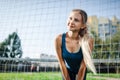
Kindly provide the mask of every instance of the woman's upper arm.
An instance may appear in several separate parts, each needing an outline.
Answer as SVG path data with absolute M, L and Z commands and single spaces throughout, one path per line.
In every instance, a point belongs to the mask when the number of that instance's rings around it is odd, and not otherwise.
M 57 55 L 60 61 L 62 59 L 61 52 L 61 47 L 62 43 L 61 45 L 62 41 L 61 38 L 62 40 L 62 35 L 58 35 L 55 40 L 55 47 Z
M 69 73 L 68 75 L 67 69 L 65 65 L 64 61 L 62 57 L 62 52 L 61 48 L 62 44 L 62 35 L 58 35 L 56 38 L 55 42 L 55 46 L 57 55 L 60 65 L 60 67 L 61 69 L 65 80 L 70 80 Z
M 94 39 L 92 38 L 90 38 L 89 41 L 90 50 L 92 51 L 94 46 Z

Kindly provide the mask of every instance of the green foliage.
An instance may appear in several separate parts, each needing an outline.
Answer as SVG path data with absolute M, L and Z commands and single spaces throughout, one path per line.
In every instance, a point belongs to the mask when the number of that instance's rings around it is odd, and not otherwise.
M 112 37 L 111 42 L 114 42 L 119 43 L 120 41 L 120 30 L 116 32 Z
M 95 33 L 96 32 L 92 32 L 92 34 L 93 34 L 95 39 L 95 43 L 93 53 L 93 58 L 100 59 L 109 59 L 107 58 L 113 59 L 120 58 L 120 38 L 119 34 L 120 36 L 120 31 L 117 31 L 119 32 L 115 32 L 117 33 L 113 35 L 114 36 L 109 37 L 104 41 L 101 40 Z
M 19 58 L 21 57 L 23 52 L 22 53 L 21 43 L 20 39 L 16 32 L 11 33 L 13 34 L 9 34 L 8 38 L 4 40 L 4 41 L 0 43 L 0 57 L 5 57 L 16 58 L 14 57 Z

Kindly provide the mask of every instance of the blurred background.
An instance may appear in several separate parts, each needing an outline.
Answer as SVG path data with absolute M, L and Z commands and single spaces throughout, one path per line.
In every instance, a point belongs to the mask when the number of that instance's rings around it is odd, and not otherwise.
M 120 46 L 120 35 L 119 37 L 120 31 L 120 4 L 120 0 L 0 0 L 0 65 L 0 72 L 10 72 L 17 71 L 18 73 L 19 67 L 19 66 L 23 66 L 22 67 L 20 71 L 25 72 L 30 72 L 34 66 L 36 67 L 34 71 L 46 71 L 58 71 L 59 73 L 59 65 L 57 61 L 56 54 L 54 48 L 54 41 L 55 37 L 59 34 L 61 34 L 67 31 L 67 26 L 66 22 L 69 15 L 72 9 L 82 9 L 86 11 L 88 15 L 88 19 L 87 24 L 90 31 L 93 35 L 95 40 L 94 50 L 92 56 L 98 73 L 107 73 L 107 77 L 111 77 L 110 73 L 117 73 L 117 78 L 120 78 Z M 50 66 L 51 62 L 54 65 Z M 12 66 L 10 64 L 14 64 L 14 67 Z

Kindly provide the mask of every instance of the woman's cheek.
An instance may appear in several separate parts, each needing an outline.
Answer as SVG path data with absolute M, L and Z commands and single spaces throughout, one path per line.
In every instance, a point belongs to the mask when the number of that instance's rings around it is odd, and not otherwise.
M 67 20 L 67 26 L 69 24 L 69 20 Z

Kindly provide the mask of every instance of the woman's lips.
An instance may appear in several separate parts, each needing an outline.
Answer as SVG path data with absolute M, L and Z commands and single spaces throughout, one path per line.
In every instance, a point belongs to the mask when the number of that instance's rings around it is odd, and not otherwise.
M 71 25 L 71 26 L 68 27 L 73 28 L 75 27 Z

